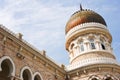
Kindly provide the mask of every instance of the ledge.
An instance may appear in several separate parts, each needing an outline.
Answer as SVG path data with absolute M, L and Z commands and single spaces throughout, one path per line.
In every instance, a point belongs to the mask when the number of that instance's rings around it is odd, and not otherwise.
M 115 59 L 103 57 L 99 57 L 101 58 L 92 58 L 83 60 L 72 65 L 68 65 L 66 68 L 66 71 L 68 71 L 76 69 L 82 67 L 91 65 L 96 64 L 115 64 L 119 65 L 119 63 L 117 63 L 117 61 Z
M 71 34 L 77 30 L 82 29 L 88 27 L 93 26 L 101 28 L 108 30 L 106 26 L 102 24 L 93 22 L 89 23 L 85 23 L 77 26 L 73 28 L 66 34 L 66 38 L 70 36 Z

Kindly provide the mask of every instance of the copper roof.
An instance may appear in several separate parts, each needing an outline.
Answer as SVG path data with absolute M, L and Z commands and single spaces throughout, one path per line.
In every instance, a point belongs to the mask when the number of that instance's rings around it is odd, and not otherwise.
M 106 26 L 106 22 L 105 21 L 102 17 L 103 16 L 101 16 L 95 12 L 91 10 L 89 10 L 85 9 L 87 10 L 83 9 L 81 10 L 80 10 L 76 12 L 72 15 L 70 19 L 67 23 L 65 31 L 66 33 L 71 29 L 76 26 L 81 24 L 91 22 L 95 22 L 100 23 Z

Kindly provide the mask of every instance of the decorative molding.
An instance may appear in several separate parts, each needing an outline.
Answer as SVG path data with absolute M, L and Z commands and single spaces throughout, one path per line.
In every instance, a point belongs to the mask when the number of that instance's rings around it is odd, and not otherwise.
M 73 28 L 66 34 L 66 40 L 68 37 L 69 36 L 76 31 L 80 29 L 82 29 L 92 26 L 93 27 L 94 26 L 100 28 L 102 28 L 108 31 L 107 27 L 105 25 L 98 23 L 93 22 L 89 23 L 84 23 Z
M 110 55 L 113 55 L 114 56 L 112 52 L 113 51 L 105 50 L 99 50 L 95 49 L 93 50 L 84 51 L 77 53 L 79 54 L 73 55 L 75 56 L 71 58 L 70 61 L 71 63 L 73 61 L 80 56 L 87 54 L 93 53 L 96 52 L 94 53 L 98 52 L 100 53 L 101 52 L 106 54 L 106 53 Z
M 117 61 L 115 59 L 103 57 L 98 57 L 100 58 L 93 58 L 82 60 L 78 62 L 71 65 L 69 65 L 66 67 L 66 71 L 74 70 L 75 69 L 86 66 L 96 64 L 117 64 L 118 65 Z

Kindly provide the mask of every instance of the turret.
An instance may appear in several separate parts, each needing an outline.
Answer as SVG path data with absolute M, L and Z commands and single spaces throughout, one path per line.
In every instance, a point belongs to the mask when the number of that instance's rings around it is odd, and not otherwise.
M 108 29 L 107 30 L 107 25 L 105 21 L 102 16 L 95 12 L 91 10 L 81 8 L 83 7 L 81 5 L 80 9 L 73 14 L 72 15 L 68 21 L 66 25 L 65 34 L 66 32 L 66 50 L 68 51 L 70 60 L 70 64 L 67 68 L 68 71 L 78 70 L 76 71 L 76 75 L 83 72 L 79 72 L 80 70 L 84 72 L 83 73 L 90 73 L 86 70 L 90 67 L 94 67 L 93 66 L 98 68 L 97 70 L 101 69 L 100 68 L 100 66 L 106 65 L 110 67 L 112 65 L 118 65 L 118 64 L 113 53 L 111 45 L 112 41 L 112 37 Z M 83 69 L 86 68 L 88 68 L 87 69 Z M 85 79 L 80 79 L 83 80 Z M 88 75 L 87 76 L 88 78 Z

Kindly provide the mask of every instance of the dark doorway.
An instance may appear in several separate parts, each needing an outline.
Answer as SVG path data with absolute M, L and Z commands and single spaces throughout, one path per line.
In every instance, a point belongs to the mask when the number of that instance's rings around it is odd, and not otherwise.
M 8 60 L 4 60 L 1 65 L 2 71 L 0 73 L 0 80 L 10 80 L 9 73 L 10 75 L 10 64 L 8 64 L 9 61 Z

